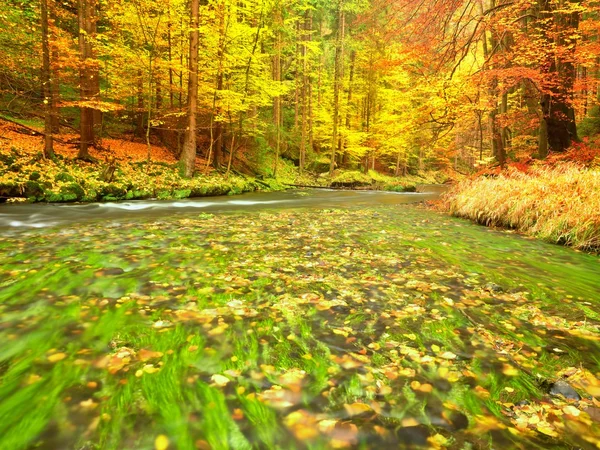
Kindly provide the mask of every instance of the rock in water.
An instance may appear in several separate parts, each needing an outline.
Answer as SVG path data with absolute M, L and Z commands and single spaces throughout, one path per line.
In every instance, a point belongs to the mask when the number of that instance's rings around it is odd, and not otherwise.
M 500 293 L 504 291 L 504 289 L 500 286 L 498 284 L 492 283 L 488 283 L 484 285 L 483 289 L 486 291 L 493 293 Z
M 552 395 L 557 396 L 562 395 L 565 399 L 580 400 L 581 398 L 579 395 L 571 385 L 565 381 L 559 380 L 551 385 L 549 393 Z

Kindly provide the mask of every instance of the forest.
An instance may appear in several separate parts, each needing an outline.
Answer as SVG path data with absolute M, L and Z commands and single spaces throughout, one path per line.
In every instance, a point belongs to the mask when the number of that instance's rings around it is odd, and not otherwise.
M 195 170 L 194 155 L 204 158 L 200 173 L 210 166 L 275 177 L 281 160 L 293 163 L 299 172 L 373 169 L 395 175 L 426 170 L 454 170 L 465 174 L 496 161 L 499 166 L 529 158 L 544 158 L 551 152 L 563 152 L 600 132 L 599 43 L 598 1 L 397 0 L 282 1 L 191 1 L 114 0 L 49 1 L 9 0 L 0 5 L 0 107 L 3 118 L 43 126 L 45 157 L 53 156 L 53 143 L 63 133 L 78 134 L 71 142 L 80 160 L 90 160 L 90 149 L 111 150 L 102 140 L 112 137 L 146 142 L 148 160 L 152 159 L 152 143 L 165 147 L 179 160 L 183 176 L 190 177 Z
M 444 450 L 599 449 L 600 433 L 600 0 L 1 0 L 0 11 L 0 449 L 75 450 L 427 449 Z

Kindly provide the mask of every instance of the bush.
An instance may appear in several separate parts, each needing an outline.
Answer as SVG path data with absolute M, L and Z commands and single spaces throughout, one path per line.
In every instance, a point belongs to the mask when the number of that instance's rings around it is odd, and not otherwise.
M 581 137 L 587 137 L 596 135 L 600 133 L 600 106 L 595 105 L 589 110 L 587 118 L 586 116 L 578 126 L 578 135 Z

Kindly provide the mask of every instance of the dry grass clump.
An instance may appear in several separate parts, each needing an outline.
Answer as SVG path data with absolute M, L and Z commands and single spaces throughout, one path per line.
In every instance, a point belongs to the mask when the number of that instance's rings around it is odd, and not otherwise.
M 585 169 L 572 163 L 564 163 L 549 167 L 534 167 L 526 173 L 512 169 L 493 177 L 481 177 L 464 181 L 455 186 L 447 193 L 442 206 L 453 215 L 470 219 L 485 225 L 509 227 L 546 240 L 586 250 L 600 250 L 600 171 L 596 169 Z

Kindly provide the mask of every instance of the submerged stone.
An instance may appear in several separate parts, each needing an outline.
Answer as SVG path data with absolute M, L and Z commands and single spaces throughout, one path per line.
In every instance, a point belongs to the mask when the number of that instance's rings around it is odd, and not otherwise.
M 496 293 L 500 293 L 504 291 L 504 290 L 500 285 L 493 283 L 488 283 L 484 285 L 483 289 L 489 292 Z
M 565 381 L 559 380 L 551 385 L 549 393 L 554 396 L 562 396 L 567 399 L 580 400 L 581 398 L 579 395 L 571 385 Z

